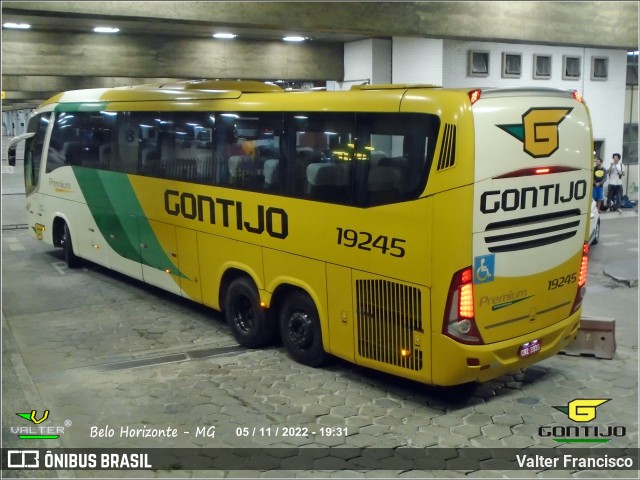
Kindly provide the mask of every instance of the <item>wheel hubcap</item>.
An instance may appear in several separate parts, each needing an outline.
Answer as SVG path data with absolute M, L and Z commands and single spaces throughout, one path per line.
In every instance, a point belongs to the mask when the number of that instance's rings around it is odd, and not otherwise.
M 312 319 L 304 312 L 294 312 L 289 319 L 289 337 L 294 346 L 300 349 L 305 349 L 310 345 L 313 339 Z
M 247 297 L 241 297 L 236 300 L 234 309 L 235 313 L 234 318 L 236 324 L 241 331 L 245 332 L 249 332 L 253 328 L 254 322 L 253 308 L 250 301 Z

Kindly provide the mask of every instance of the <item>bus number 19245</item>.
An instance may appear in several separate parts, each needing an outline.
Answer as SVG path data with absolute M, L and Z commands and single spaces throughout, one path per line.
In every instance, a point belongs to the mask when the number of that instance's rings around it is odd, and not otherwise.
M 405 249 L 402 245 L 406 243 L 406 240 L 398 238 L 390 238 L 385 235 L 376 236 L 368 232 L 358 232 L 352 229 L 345 229 L 337 227 L 338 234 L 337 243 L 344 246 L 354 248 L 370 251 L 374 249 L 379 249 L 382 254 L 389 254 L 395 257 L 403 257 L 405 254 Z

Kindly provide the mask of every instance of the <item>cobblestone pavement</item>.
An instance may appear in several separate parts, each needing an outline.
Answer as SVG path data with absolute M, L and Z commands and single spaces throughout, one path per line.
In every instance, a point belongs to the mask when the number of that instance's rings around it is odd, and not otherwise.
M 446 389 L 431 387 L 378 373 L 337 360 L 325 368 L 315 369 L 296 364 L 280 345 L 257 351 L 238 347 L 220 314 L 89 263 L 74 271 L 65 268 L 61 253 L 32 239 L 26 230 L 3 231 L 3 425 L 3 447 L 24 446 L 9 429 L 19 421 L 16 412 L 50 409 L 50 424 L 60 425 L 67 419 L 71 421 L 59 440 L 29 444 L 44 447 L 100 447 L 239 448 L 340 447 L 395 449 L 401 447 L 473 447 L 500 448 L 557 447 L 552 438 L 539 435 L 539 426 L 573 424 L 556 406 L 564 406 L 575 398 L 606 398 L 612 400 L 598 408 L 597 425 L 623 425 L 626 436 L 612 439 L 611 447 L 638 447 L 638 302 L 638 289 L 622 286 L 593 268 L 589 280 L 599 292 L 606 290 L 616 309 L 587 294 L 585 310 L 596 315 L 617 316 L 617 352 L 611 361 L 582 356 L 559 355 L 529 368 L 474 387 Z M 170 469 L 139 471 L 37 471 L 33 476 L 162 478 L 219 477 L 455 478 L 470 477 L 526 478 L 602 477 L 638 478 L 634 471 L 517 470 L 424 470 L 408 469 L 344 470 L 334 463 L 330 469 L 299 469 L 285 459 L 266 470 L 186 470 L 177 462 Z M 121 427 L 177 429 L 177 438 L 120 437 Z M 197 427 L 216 427 L 213 438 L 194 434 Z M 320 435 L 322 426 L 340 427 L 339 435 Z M 306 436 L 283 436 L 283 427 L 295 427 Z M 114 436 L 91 436 L 100 429 L 114 429 Z M 6 476 L 24 476 L 19 472 L 5 471 Z

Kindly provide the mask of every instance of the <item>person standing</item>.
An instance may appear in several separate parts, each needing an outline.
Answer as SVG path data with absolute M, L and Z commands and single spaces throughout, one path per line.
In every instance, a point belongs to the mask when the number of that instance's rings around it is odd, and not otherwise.
M 604 184 L 606 180 L 607 176 L 606 170 L 604 169 L 602 159 L 596 156 L 594 169 L 593 174 L 593 193 L 592 195 L 593 199 L 596 203 L 598 211 L 602 211 L 601 210 L 602 203 L 604 199 Z
M 624 168 L 621 161 L 621 157 L 619 153 L 614 153 L 612 157 L 612 163 L 608 170 L 609 182 L 607 197 L 607 202 L 610 210 L 614 211 L 619 209 L 621 205 L 623 191 L 622 190 L 622 178 L 624 175 Z

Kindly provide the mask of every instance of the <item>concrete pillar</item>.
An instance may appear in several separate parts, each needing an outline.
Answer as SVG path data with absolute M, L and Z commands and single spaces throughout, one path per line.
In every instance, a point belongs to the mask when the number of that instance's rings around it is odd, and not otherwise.
M 384 39 L 368 39 L 344 44 L 344 81 L 340 82 L 327 82 L 327 90 L 348 90 L 352 85 L 369 84 L 378 84 L 391 83 L 391 41 Z

